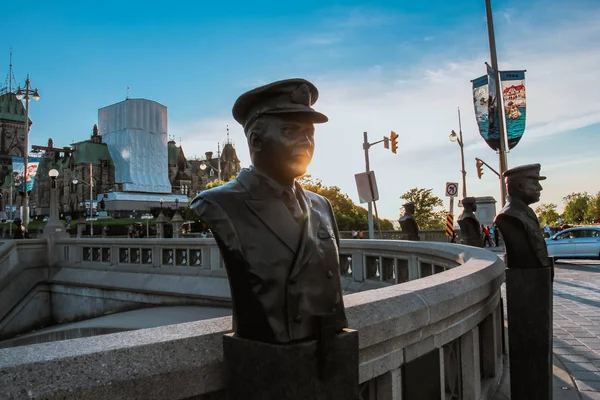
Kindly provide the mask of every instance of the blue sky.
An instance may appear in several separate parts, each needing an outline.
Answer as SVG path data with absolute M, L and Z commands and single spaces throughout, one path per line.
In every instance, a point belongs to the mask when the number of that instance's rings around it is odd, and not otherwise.
M 97 109 L 124 100 L 129 85 L 131 97 L 153 99 L 169 108 L 169 133 L 181 139 L 187 156 L 202 155 L 224 140 L 228 124 L 244 167 L 250 162 L 242 129 L 231 117 L 231 107 L 238 95 L 258 85 L 290 77 L 304 77 L 317 84 L 321 97 L 315 108 L 330 116 L 330 122 L 317 128 L 317 150 L 309 171 L 328 185 L 338 185 L 357 202 L 354 174 L 363 171 L 362 132 L 367 131 L 374 142 L 393 129 L 401 135 L 398 156 L 379 146 L 371 149 L 371 164 L 377 175 L 380 195 L 379 214 L 397 220 L 402 201 L 398 197 L 412 187 L 429 187 L 442 197 L 446 181 L 461 181 L 459 146 L 448 141 L 449 130 L 458 128 L 456 109 L 461 108 L 466 154 L 468 195 L 499 197 L 498 182 L 489 171 L 477 180 L 474 156 L 497 166 L 497 155 L 483 143 L 475 125 L 470 80 L 486 73 L 484 63 L 489 60 L 484 0 L 341 2 L 310 1 L 198 2 L 105 1 L 82 7 L 83 2 L 28 2 L 26 12 L 13 1 L 1 11 L 16 21 L 28 20 L 28 26 L 13 32 L 12 38 L 5 30 L 0 55 L 0 85 L 8 71 L 8 56 L 12 45 L 15 78 L 22 84 L 28 72 L 43 98 L 31 106 L 32 143 L 45 144 L 50 136 L 59 147 L 87 137 L 97 119 Z M 494 0 L 494 7 L 500 69 L 527 69 L 528 120 L 524 138 L 508 157 L 510 167 L 539 161 L 548 177 L 541 201 L 559 203 L 564 195 L 573 191 L 599 191 L 600 104 L 596 74 L 600 59 L 600 3 L 594 0 L 550 1 Z

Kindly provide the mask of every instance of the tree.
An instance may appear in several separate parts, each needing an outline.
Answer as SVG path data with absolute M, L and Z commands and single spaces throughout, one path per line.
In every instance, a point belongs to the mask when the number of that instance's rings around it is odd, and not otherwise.
M 344 231 L 355 230 L 368 230 L 368 211 L 362 207 L 354 204 L 348 195 L 341 192 L 340 188 L 336 186 L 326 186 L 318 179 L 313 178 L 310 174 L 306 174 L 297 180 L 304 189 L 314 192 L 327 198 L 331 204 L 338 226 L 339 230 Z M 386 219 L 380 219 L 381 230 L 389 230 L 393 229 L 392 222 Z M 375 219 L 375 227 L 377 227 L 377 222 Z
M 212 181 L 207 183 L 204 190 L 206 190 L 221 186 L 228 182 L 218 179 L 216 179 Z M 229 181 L 235 180 L 236 176 L 232 176 Z
M 591 222 L 595 222 L 599 220 L 600 218 L 600 192 L 599 192 L 593 197 L 591 197 L 586 214 L 586 220 Z
M 557 220 L 561 217 L 556 210 L 557 205 L 552 203 L 542 203 L 535 209 L 535 213 L 536 213 L 539 219 L 541 225 L 545 225 L 547 223 L 552 226 L 557 225 Z
M 444 206 L 442 199 L 432 193 L 434 189 L 413 188 L 399 197 L 415 204 L 415 212 L 414 214 L 415 220 L 421 230 L 434 229 L 444 229 L 445 225 L 446 211 L 442 210 L 435 210 L 435 208 Z
M 586 222 L 586 215 L 588 211 L 589 205 L 592 199 L 590 195 L 586 192 L 581 193 L 572 193 L 564 197 L 563 199 L 565 206 L 563 217 L 566 222 L 574 224 L 580 224 Z

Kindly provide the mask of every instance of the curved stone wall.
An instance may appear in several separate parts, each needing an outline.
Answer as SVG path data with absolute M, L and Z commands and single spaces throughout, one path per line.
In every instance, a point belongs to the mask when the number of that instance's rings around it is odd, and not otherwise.
M 353 271 L 362 271 L 363 281 L 367 281 L 368 257 L 379 258 L 379 288 L 344 296 L 351 328 L 359 330 L 360 390 L 363 399 L 383 399 L 424 400 L 432 398 L 472 399 L 489 398 L 497 386 L 502 369 L 502 359 L 500 287 L 504 279 L 504 264 L 492 253 L 482 249 L 441 243 L 391 241 L 361 241 L 345 240 L 340 251 L 352 259 Z M 231 330 L 231 317 L 215 319 L 73 340 L 4 349 L 0 349 L 0 386 L 7 398 L 122 399 L 132 398 L 165 399 L 224 399 L 224 383 L 221 336 Z M 399 260 L 407 259 L 415 274 L 430 267 L 432 275 L 399 284 L 383 281 L 386 263 L 383 259 L 393 259 L 393 270 L 397 281 Z

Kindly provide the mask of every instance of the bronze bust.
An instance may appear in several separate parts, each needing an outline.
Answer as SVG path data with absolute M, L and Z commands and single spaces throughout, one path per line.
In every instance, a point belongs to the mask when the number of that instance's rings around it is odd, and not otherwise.
M 547 178 L 540 176 L 541 164 L 531 164 L 513 168 L 504 172 L 504 176 L 508 193 L 506 205 L 494 220 L 500 230 L 506 246 L 506 263 L 508 267 L 529 268 L 551 267 L 552 263 L 548 256 L 546 244 L 536 215 L 529 205 L 539 201 L 542 188 L 539 181 Z
M 399 220 L 401 227 L 402 232 L 405 234 L 404 239 L 409 240 L 416 241 L 420 241 L 419 232 L 419 228 L 414 218 L 414 212 L 415 208 L 414 203 L 410 202 L 403 205 L 404 209 L 404 214 Z
M 465 197 L 462 201 L 463 207 L 463 211 L 457 220 L 460 227 L 460 231 L 461 243 L 467 245 L 477 247 L 483 247 L 483 241 L 481 233 L 481 226 L 475 215 L 475 211 L 477 210 L 476 202 L 476 198 L 472 197 Z
M 191 206 L 213 233 L 225 263 L 232 295 L 234 331 L 240 338 L 271 343 L 284 343 L 315 338 L 319 333 L 318 321 L 325 317 L 338 333 L 347 325 L 341 290 L 339 256 L 339 234 L 331 205 L 326 198 L 303 189 L 294 179 L 304 174 L 312 158 L 314 149 L 314 124 L 328 122 L 327 117 L 311 108 L 318 98 L 318 89 L 310 82 L 303 79 L 290 79 L 272 83 L 252 90 L 240 96 L 233 107 L 233 116 L 244 128 L 253 166 L 241 171 L 236 179 L 220 187 L 202 192 L 193 201 Z

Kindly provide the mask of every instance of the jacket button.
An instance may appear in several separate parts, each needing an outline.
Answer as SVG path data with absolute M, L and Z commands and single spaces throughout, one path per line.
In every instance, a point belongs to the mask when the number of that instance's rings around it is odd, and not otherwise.
M 297 314 L 294 320 L 296 321 L 294 322 L 298 322 L 298 323 L 302 321 L 303 318 L 301 314 Z
M 326 276 L 331 279 L 333 276 L 333 272 L 331 271 L 327 271 Z

